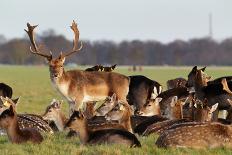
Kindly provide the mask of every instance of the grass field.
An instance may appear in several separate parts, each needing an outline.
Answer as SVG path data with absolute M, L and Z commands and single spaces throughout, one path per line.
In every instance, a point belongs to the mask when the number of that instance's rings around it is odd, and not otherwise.
M 78 138 L 68 139 L 65 138 L 65 133 L 60 133 L 56 135 L 44 135 L 45 141 L 39 145 L 34 145 L 29 143 L 20 145 L 11 144 L 5 136 L 0 137 L 0 154 L 13 154 L 17 155 L 36 154 L 50 155 L 65 154 L 121 154 L 181 154 L 232 154 L 232 150 L 223 148 L 219 149 L 205 150 L 179 149 L 159 149 L 154 145 L 156 137 L 158 136 L 154 135 L 147 137 L 141 137 L 139 138 L 142 144 L 142 148 L 129 149 L 119 145 L 109 146 L 105 145 L 97 146 L 81 146 Z M 8 84 L 14 88 L 14 97 L 20 96 L 20 102 L 16 110 L 20 113 L 29 113 L 42 114 L 47 106 L 53 98 L 62 99 L 60 96 L 52 86 L 49 77 L 48 66 L 0 66 L 0 81 Z M 192 67 L 145 67 L 142 72 L 128 72 L 126 67 L 116 69 L 117 72 L 127 75 L 136 75 L 141 74 L 159 82 L 165 87 L 167 80 L 172 78 L 181 77 L 186 77 L 191 68 Z M 232 75 L 232 67 L 209 67 L 206 72 L 214 78 L 227 75 Z M 64 104 L 63 108 L 67 114 L 68 104 Z

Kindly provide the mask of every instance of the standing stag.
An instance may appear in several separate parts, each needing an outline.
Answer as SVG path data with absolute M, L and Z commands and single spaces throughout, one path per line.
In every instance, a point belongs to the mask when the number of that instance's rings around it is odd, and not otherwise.
M 50 73 L 50 78 L 56 89 L 68 100 L 70 108 L 70 115 L 75 109 L 79 110 L 83 108 L 83 103 L 94 101 L 104 100 L 107 96 L 111 96 L 114 92 L 116 94 L 118 99 L 127 102 L 126 96 L 127 96 L 129 89 L 129 78 L 123 75 L 117 73 L 109 72 L 96 72 L 94 71 L 92 72 L 77 70 L 64 71 L 64 66 L 65 58 L 71 55 L 71 54 L 79 52 L 82 48 L 82 42 L 80 47 L 78 48 L 79 35 L 79 31 L 77 27 L 77 24 L 73 21 L 71 28 L 74 33 L 73 49 L 65 54 L 61 52 L 58 58 L 53 58 L 52 53 L 48 54 L 42 53 L 36 44 L 34 37 L 34 29 L 38 26 L 31 26 L 29 23 L 27 24 L 28 30 L 25 30 L 29 36 L 32 46 L 30 49 L 31 53 L 44 57 L 48 60 L 49 67 Z

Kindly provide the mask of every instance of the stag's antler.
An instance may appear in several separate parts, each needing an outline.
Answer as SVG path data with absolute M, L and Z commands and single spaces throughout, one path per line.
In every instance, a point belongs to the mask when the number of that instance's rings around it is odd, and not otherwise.
M 30 45 L 30 49 L 31 53 L 39 55 L 44 57 L 48 59 L 49 60 L 53 59 L 52 58 L 52 54 L 50 52 L 50 55 L 42 53 L 40 51 L 35 42 L 34 35 L 34 29 L 39 25 L 31 26 L 28 22 L 27 24 L 28 30 L 24 29 L 27 33 L 29 37 L 30 41 L 32 45 L 32 47 Z M 33 49 L 31 48 L 33 47 Z
M 83 46 L 82 41 L 80 47 L 78 48 L 79 35 L 79 31 L 77 27 L 77 23 L 73 20 L 72 25 L 70 27 L 74 33 L 73 47 L 72 51 L 68 51 L 65 55 L 64 53 L 63 56 L 66 57 L 72 54 L 81 50 Z

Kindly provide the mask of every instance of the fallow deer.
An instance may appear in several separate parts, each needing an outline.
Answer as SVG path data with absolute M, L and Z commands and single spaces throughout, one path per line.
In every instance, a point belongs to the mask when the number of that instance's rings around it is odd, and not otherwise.
M 196 123 L 195 125 L 188 126 L 184 126 L 169 130 L 167 130 L 160 135 L 157 140 L 156 143 L 157 146 L 166 148 L 173 147 L 190 148 L 205 149 L 210 148 L 227 147 L 231 148 L 232 146 L 232 127 L 229 125 L 225 125 L 218 123 L 206 123 L 200 124 Z
M 115 107 L 108 113 L 107 113 L 105 117 L 107 119 L 105 120 L 112 121 L 118 121 L 124 128 L 125 129 L 132 133 L 133 133 L 133 131 L 131 123 L 132 110 L 130 106 L 129 105 L 119 101 Z
M 20 129 L 27 128 L 34 128 L 39 131 L 42 132 L 53 133 L 53 131 L 46 121 L 39 115 L 31 114 L 17 114 L 18 120 L 18 122 Z M 1 96 L 0 99 L 1 102 L 0 107 L 0 113 L 1 113 L 5 110 L 11 106 L 12 106 L 16 109 L 17 104 L 17 100 L 15 101 L 12 100 L 6 97 L 7 98 L 5 98 Z
M 113 65 L 109 67 L 105 67 L 104 65 L 103 70 L 105 72 L 112 72 L 115 68 L 117 64 Z
M 0 96 L 7 97 L 11 98 L 13 93 L 13 92 L 12 88 L 8 85 L 4 83 L 0 83 Z
M 171 89 L 179 87 L 185 87 L 187 82 L 187 80 L 183 78 L 179 77 L 181 78 L 177 78 L 173 79 L 167 81 L 167 89 Z
M 161 115 L 159 102 L 163 99 L 158 97 L 154 99 L 150 99 L 148 103 L 144 104 L 142 108 L 137 112 L 138 115 L 143 116 L 150 116 L 157 115 Z
M 74 33 L 74 40 L 73 49 L 65 54 L 61 53 L 59 57 L 55 59 L 53 58 L 51 53 L 47 54 L 43 53 L 37 45 L 34 38 L 34 29 L 38 26 L 31 26 L 29 23 L 27 24 L 28 30 L 25 30 L 29 36 L 32 46 L 30 49 L 31 53 L 44 57 L 48 60 L 49 67 L 50 73 L 50 78 L 52 82 L 58 91 L 68 100 L 70 107 L 70 114 L 75 109 L 79 110 L 83 108 L 83 104 L 87 102 L 94 101 L 104 100 L 108 96 L 112 95 L 114 93 L 116 94 L 118 99 L 127 102 L 127 96 L 129 89 L 129 77 L 117 73 L 111 72 L 90 72 L 86 71 L 76 70 L 65 71 L 64 66 L 65 58 L 71 55 L 71 54 L 79 52 L 82 48 L 82 42 L 80 47 L 78 48 L 79 35 L 79 31 L 77 27 L 77 24 L 73 21 L 71 28 Z
M 214 118 L 212 118 L 216 121 L 218 117 L 218 110 L 226 110 L 230 109 L 231 107 L 227 99 L 232 99 L 231 91 L 230 90 L 232 87 L 232 82 L 228 82 L 228 85 L 226 81 L 227 80 L 222 80 L 221 83 L 207 84 L 209 78 L 208 77 L 203 71 L 205 70 L 203 69 L 197 69 L 197 66 L 195 66 L 189 74 L 188 76 L 188 80 L 186 86 L 190 89 L 194 90 L 196 98 L 202 101 L 206 98 L 208 101 L 208 105 L 211 106 L 216 103 L 219 103 L 217 112 L 216 110 L 214 113 Z
M 159 83 L 144 76 L 140 75 L 137 75 L 133 76 L 129 76 L 130 80 L 129 91 L 128 96 L 128 100 L 129 104 L 134 106 L 135 110 L 135 112 L 140 110 L 143 106 L 145 104 L 151 99 L 155 99 L 162 91 L 162 87 Z
M 85 69 L 85 71 L 103 71 L 103 66 L 101 65 L 95 65 L 95 66 Z
M 28 128 L 20 129 L 17 115 L 12 105 L 11 104 L 10 108 L 3 111 L 0 116 L 0 127 L 4 128 L 6 130 L 9 140 L 13 143 L 22 143 L 30 141 L 30 142 L 37 143 L 41 143 L 43 140 L 43 138 L 41 134 L 37 130 L 32 128 Z
M 74 111 L 74 112 L 70 118 L 66 125 L 66 127 L 70 128 L 73 130 L 77 131 L 79 133 L 79 137 L 82 144 L 120 144 L 131 147 L 140 147 L 141 145 L 135 135 L 125 130 L 113 129 L 100 130 L 96 131 L 93 132 L 89 131 L 86 118 L 78 111 Z

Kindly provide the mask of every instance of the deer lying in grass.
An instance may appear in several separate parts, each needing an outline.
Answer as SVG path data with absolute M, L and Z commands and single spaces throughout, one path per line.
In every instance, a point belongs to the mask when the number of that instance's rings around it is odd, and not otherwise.
M 36 129 L 32 128 L 28 128 L 20 129 L 17 115 L 12 105 L 11 105 L 9 109 L 6 109 L 1 113 L 0 118 L 0 127 L 4 128 L 6 130 L 9 140 L 13 143 L 21 143 L 29 141 L 35 143 L 40 143 L 43 141 L 43 137 L 42 136 Z
M 218 104 L 213 105 L 210 109 L 207 104 L 207 100 L 206 99 L 203 103 L 199 100 L 193 100 L 193 103 L 190 103 L 194 105 L 189 107 L 192 108 L 191 115 L 192 115 L 191 119 L 188 120 L 184 119 L 179 119 L 169 120 L 150 125 L 143 134 L 144 135 L 146 136 L 152 133 L 157 133 L 159 134 L 167 130 L 175 128 L 182 126 L 188 126 L 194 124 L 195 126 L 195 122 L 207 122 L 212 120 L 213 112 L 217 109 L 218 105 Z
M 42 132 L 54 133 L 53 132 L 53 131 L 46 121 L 44 121 L 40 115 L 30 114 L 17 114 L 18 120 L 18 122 L 20 129 L 27 128 L 34 128 L 39 131 Z M 7 109 L 11 106 L 13 106 L 16 110 L 17 103 L 6 97 L 7 98 L 5 98 L 1 96 L 0 98 L 1 100 L 0 109 L 0 113 Z
M 100 130 L 96 131 L 93 132 L 89 131 L 86 118 L 79 112 L 78 111 L 74 111 L 74 112 L 65 126 L 72 129 L 79 133 L 79 137 L 82 144 L 120 144 L 131 147 L 140 147 L 141 145 L 135 135 L 125 130 L 113 129 Z
M 68 119 L 64 114 L 62 111 L 61 106 L 62 102 L 58 101 L 54 99 L 53 99 L 50 105 L 48 106 L 47 107 L 45 112 L 43 116 L 43 119 L 49 121 L 53 121 L 57 127 L 59 131 L 64 131 L 64 127 L 68 120 Z M 85 116 L 88 120 L 88 124 L 89 130 L 94 131 L 102 129 L 117 128 L 122 128 L 124 127 L 113 122 L 109 123 L 106 120 L 99 116 L 94 117 L 90 118 L 86 117 L 86 114 Z M 107 105 L 112 100 L 105 100 L 103 104 L 103 105 Z M 100 106 L 99 111 L 101 108 Z M 88 108 L 89 107 L 85 108 L 88 109 Z M 84 112 L 85 114 L 87 113 L 85 112 Z M 109 98 L 111 98 L 110 96 Z
M 101 65 L 95 65 L 95 66 L 85 69 L 85 71 L 103 71 L 103 66 Z
M 188 76 L 188 80 L 186 86 L 194 91 L 195 91 L 196 98 L 202 101 L 206 98 L 208 101 L 208 105 L 211 106 L 216 103 L 219 103 L 217 112 L 216 110 L 214 113 L 214 120 L 217 121 L 218 117 L 218 110 L 226 110 L 230 109 L 232 107 L 228 101 L 227 99 L 228 99 L 232 100 L 232 93 L 230 90 L 232 87 L 232 83 L 231 81 L 227 83 L 226 80 L 222 80 L 221 83 L 213 83 L 208 85 L 209 77 L 204 73 L 204 69 L 197 69 L 197 66 L 195 66 L 189 74 Z
M 118 102 L 116 106 L 108 113 L 107 113 L 105 117 L 107 119 L 105 120 L 112 121 L 119 121 L 117 122 L 125 128 L 123 129 L 125 129 L 130 132 L 133 133 L 131 122 L 132 110 L 130 106 L 129 105 L 122 102 Z
M 232 127 L 228 125 L 224 125 L 219 123 L 205 123 L 201 124 L 197 124 L 189 126 L 184 126 L 169 130 L 166 131 L 160 135 L 155 144 L 159 147 L 166 147 L 164 148 L 171 147 L 182 147 L 193 148 L 202 149 L 224 147 L 232 147 Z
M 95 101 L 104 100 L 108 96 L 112 95 L 114 93 L 116 94 L 118 99 L 127 102 L 127 96 L 129 89 L 129 78 L 121 74 L 112 72 L 90 72 L 86 71 L 76 70 L 65 71 L 64 66 L 65 58 L 73 54 L 78 52 L 82 49 L 82 45 L 78 48 L 79 35 L 79 31 L 77 27 L 77 24 L 73 21 L 71 28 L 74 33 L 74 40 L 73 49 L 65 54 L 61 53 L 59 57 L 55 59 L 53 58 L 51 52 L 50 54 L 46 54 L 41 51 L 36 44 L 34 37 L 34 29 L 38 26 L 31 26 L 29 23 L 27 24 L 28 30 L 25 30 L 29 37 L 32 46 L 30 49 L 31 53 L 37 55 L 44 57 L 48 60 L 49 69 L 50 73 L 50 78 L 56 89 L 68 100 L 70 109 L 70 115 L 75 109 L 78 110 L 83 109 L 84 104 L 88 102 Z
M 141 107 L 139 111 L 137 111 L 137 115 L 144 116 L 150 116 L 157 115 L 161 115 L 160 108 L 159 102 L 160 104 L 161 100 L 163 99 L 158 97 L 154 99 L 151 99 L 147 102 L 149 103 L 144 104 L 142 108 Z

